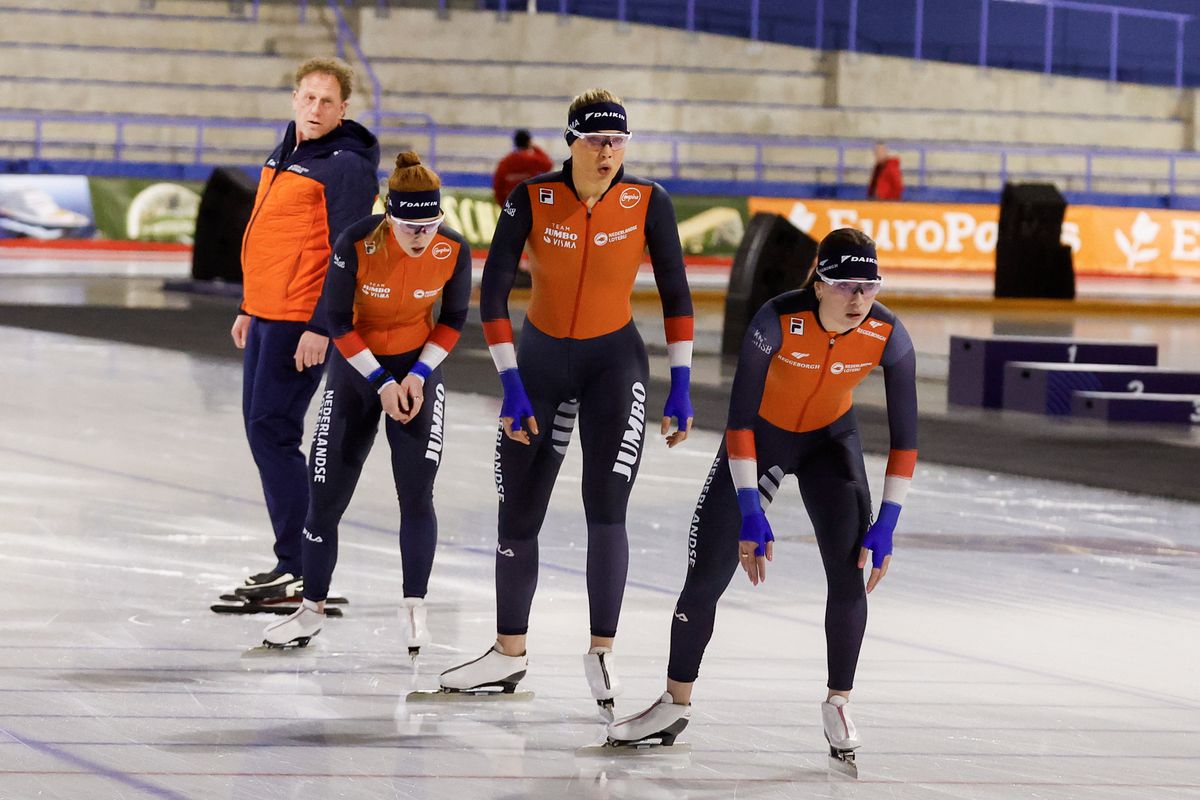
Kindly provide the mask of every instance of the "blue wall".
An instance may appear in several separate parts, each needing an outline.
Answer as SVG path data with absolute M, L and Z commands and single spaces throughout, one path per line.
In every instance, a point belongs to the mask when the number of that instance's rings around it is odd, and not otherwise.
M 988 62 L 992 66 L 1043 71 L 1044 62 L 1045 7 L 1035 2 L 1014 3 L 990 0 Z M 1120 17 L 1117 80 L 1174 85 L 1176 25 L 1173 21 Z M 1054 73 L 1109 79 L 1110 15 L 1058 8 L 1054 15 Z M 923 58 L 966 63 L 979 63 L 981 0 L 924 0 Z M 858 0 L 857 49 L 861 51 L 910 57 L 914 54 L 916 0 Z M 814 48 L 819 38 L 815 22 L 818 0 L 759 0 L 758 39 Z M 695 0 L 695 29 L 745 37 L 751 36 L 751 0 Z M 625 0 L 625 15 L 629 21 L 685 28 L 687 0 Z M 847 49 L 850 0 L 825 0 L 825 17 L 820 36 L 824 49 Z M 1088 0 L 1093 4 L 1200 15 L 1200 2 L 1192 0 Z M 1200 18 L 1184 26 L 1184 85 L 1200 86 Z M 566 0 L 571 13 L 604 18 L 617 18 L 620 4 L 615 0 Z M 539 0 L 539 9 L 557 11 L 561 0 Z M 525 9 L 526 0 L 506 0 L 509 10 Z M 484 7 L 498 9 L 502 0 L 483 0 Z

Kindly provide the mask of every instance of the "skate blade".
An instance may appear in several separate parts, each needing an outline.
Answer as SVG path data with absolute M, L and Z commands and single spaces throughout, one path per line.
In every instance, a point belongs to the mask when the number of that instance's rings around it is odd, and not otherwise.
M 265 642 L 257 646 L 250 648 L 243 652 L 243 657 L 251 658 L 269 656 L 286 656 L 294 653 L 307 652 L 307 647 L 312 637 L 302 637 L 294 641 L 283 645 L 269 644 Z
M 444 689 L 413 691 L 406 696 L 406 702 L 410 703 L 433 702 L 503 701 L 529 701 L 533 699 L 535 694 L 531 691 L 517 690 L 506 692 L 498 688 L 462 690 L 450 690 Z
M 667 745 L 656 739 L 637 742 L 618 742 L 609 740 L 600 744 L 577 748 L 575 752 L 576 757 L 585 758 L 615 759 L 619 758 L 652 756 L 665 758 L 690 756 L 691 750 L 690 744 L 683 742 L 677 742 Z
M 847 757 L 842 757 L 834 755 L 829 755 L 829 769 L 834 772 L 844 775 L 853 779 L 858 779 L 858 768 L 852 753 Z
M 216 604 L 210 606 L 210 610 L 219 614 L 246 615 L 251 614 L 272 614 L 285 616 L 295 613 L 299 606 L 295 603 L 289 604 L 276 603 L 266 604 L 251 602 Z M 345 616 L 340 608 L 327 608 L 324 615 L 328 618 L 340 618 Z

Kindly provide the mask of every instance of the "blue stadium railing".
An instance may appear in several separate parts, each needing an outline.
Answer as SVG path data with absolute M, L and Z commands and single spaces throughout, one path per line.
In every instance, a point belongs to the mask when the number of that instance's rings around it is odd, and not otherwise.
M 892 146 L 904 154 L 906 187 L 912 196 L 942 196 L 956 187 L 976 187 L 975 194 L 985 196 L 997 193 L 1006 181 L 1053 181 L 1065 190 L 1091 194 L 1114 193 L 1110 186 L 1157 182 L 1140 204 L 1193 207 L 1200 190 L 1200 154 L 1188 152 L 893 141 Z M 7 159 L 9 168 L 19 169 L 22 161 L 44 164 L 69 158 L 126 166 L 132 175 L 143 164 L 173 165 L 189 175 L 201 176 L 215 164 L 256 166 L 284 125 L 280 120 L 235 120 L 194 117 L 0 111 L 0 123 L 28 123 L 28 136 L 10 135 L 0 145 L 0 159 Z M 693 191 L 782 194 L 801 190 L 835 196 L 851 196 L 861 191 L 868 177 L 870 140 L 799 137 L 761 137 L 703 134 L 637 133 L 636 142 L 656 145 L 670 154 L 655 160 L 638 159 L 639 169 L 655 179 L 687 184 Z M 426 114 L 380 112 L 374 129 L 385 142 L 403 142 L 420 149 L 427 162 L 441 171 L 462 176 L 488 176 L 511 135 L 509 128 L 440 126 Z M 1070 159 L 1079 168 L 1033 171 L 1010 168 L 1010 162 L 1031 157 Z M 215 130 L 257 131 L 260 135 L 254 146 L 228 146 L 209 142 L 208 133 Z M 147 142 L 138 130 L 185 130 L 188 144 Z M 972 154 L 980 167 L 967 170 L 935 167 L 938 156 Z M 688 160 L 680 154 L 689 146 L 720 147 L 722 160 Z M 477 156 L 452 154 L 464 148 L 445 146 L 449 140 L 493 141 Z M 1139 174 L 1108 172 L 1107 161 L 1134 159 L 1147 165 Z M 548 142 L 562 133 L 557 129 L 538 129 L 533 135 Z M 78 136 L 69 130 L 78 125 Z

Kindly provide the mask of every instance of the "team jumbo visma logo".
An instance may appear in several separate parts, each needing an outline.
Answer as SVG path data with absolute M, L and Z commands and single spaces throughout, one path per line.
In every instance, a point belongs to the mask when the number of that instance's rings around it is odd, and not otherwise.
M 640 189 L 634 187 L 630 187 L 623 190 L 620 195 L 619 200 L 620 204 L 623 208 L 630 209 L 634 208 L 640 201 L 642 196 Z
M 445 242 L 440 242 L 435 244 L 431 251 L 434 258 L 441 260 L 444 260 L 450 256 L 452 251 L 451 245 Z

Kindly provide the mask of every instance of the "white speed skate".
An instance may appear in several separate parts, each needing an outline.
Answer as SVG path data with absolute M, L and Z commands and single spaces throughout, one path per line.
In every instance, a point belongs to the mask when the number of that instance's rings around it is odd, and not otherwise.
M 596 700 L 601 718 L 606 722 L 611 722 L 615 719 L 614 698 L 622 692 L 622 685 L 614 670 L 614 657 L 610 647 L 593 647 L 583 657 L 585 675 L 593 696 Z
M 318 603 L 304 598 L 298 610 L 281 620 L 268 625 L 264 630 L 263 645 L 270 648 L 306 647 L 311 639 L 321 631 L 326 617 L 324 613 L 318 610 Z
M 844 696 L 836 695 L 831 700 L 821 704 L 821 710 L 824 733 L 830 748 L 830 768 L 857 779 L 858 773 L 855 758 L 855 750 L 862 745 L 856 728 L 846 708 L 848 701 Z
M 690 719 L 691 704 L 676 704 L 669 693 L 664 693 L 653 705 L 641 712 L 610 723 L 607 727 L 607 741 L 598 750 L 625 749 L 639 750 L 655 748 L 670 748 L 676 752 L 685 752 L 688 747 L 685 743 L 675 744 L 676 737 L 686 728 Z M 589 754 L 598 748 L 584 748 Z
M 403 606 L 400 610 L 400 615 L 405 625 L 405 642 L 408 649 L 409 656 L 414 659 L 419 655 L 421 647 L 431 644 L 431 637 L 427 625 L 427 611 L 425 607 L 423 598 L 405 597 L 403 601 Z
M 501 699 L 524 700 L 532 699 L 534 693 L 525 691 L 516 691 L 517 684 L 526 674 L 528 663 L 527 655 L 507 656 L 494 646 L 483 655 L 473 660 L 447 670 L 439 676 L 440 689 L 433 691 L 413 691 L 407 697 L 408 701 L 459 699 Z

